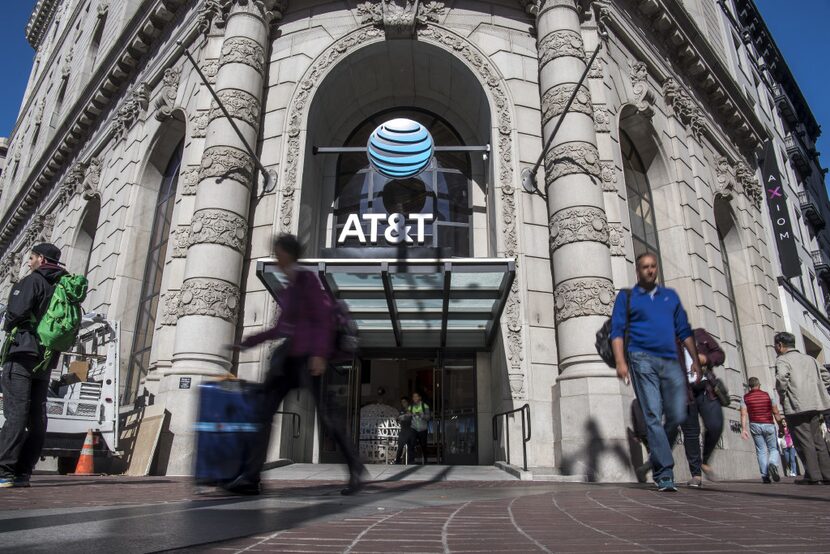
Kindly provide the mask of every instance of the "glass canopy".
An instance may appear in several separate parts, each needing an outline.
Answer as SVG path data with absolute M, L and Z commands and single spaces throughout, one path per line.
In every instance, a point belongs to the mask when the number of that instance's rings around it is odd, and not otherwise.
M 316 271 L 324 285 L 337 299 L 345 301 L 359 329 L 362 348 L 441 348 L 475 350 L 485 350 L 489 348 L 498 330 L 499 320 L 515 275 L 515 262 L 511 259 L 469 258 L 425 259 L 336 259 L 301 259 L 300 265 Z M 273 296 L 284 287 L 285 278 L 273 260 L 259 260 L 256 274 Z

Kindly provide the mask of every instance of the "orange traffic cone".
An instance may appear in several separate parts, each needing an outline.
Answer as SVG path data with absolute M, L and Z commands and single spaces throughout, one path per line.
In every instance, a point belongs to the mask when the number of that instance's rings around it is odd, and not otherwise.
M 90 429 L 87 434 L 73 475 L 95 475 L 94 470 L 93 447 L 94 449 L 94 432 Z

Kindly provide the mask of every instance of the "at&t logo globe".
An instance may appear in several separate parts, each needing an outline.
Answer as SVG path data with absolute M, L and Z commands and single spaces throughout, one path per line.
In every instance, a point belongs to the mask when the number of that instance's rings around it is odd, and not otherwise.
M 434 142 L 429 132 L 418 122 L 404 118 L 397 118 L 386 122 L 377 127 L 371 135 L 367 146 L 368 156 L 371 166 L 386 177 L 397 179 L 412 177 L 423 171 L 429 164 L 434 152 Z

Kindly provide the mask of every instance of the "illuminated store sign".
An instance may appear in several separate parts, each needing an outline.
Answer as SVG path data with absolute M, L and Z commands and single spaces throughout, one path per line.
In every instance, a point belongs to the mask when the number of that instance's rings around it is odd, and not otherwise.
M 428 167 L 434 152 L 434 140 L 426 128 L 418 122 L 404 118 L 397 118 L 386 122 L 377 127 L 370 136 L 367 146 L 367 150 L 369 161 L 373 168 L 386 177 L 394 179 L 414 177 Z
M 411 214 L 407 217 L 402 214 L 368 214 L 350 214 L 338 238 L 338 243 L 341 244 L 352 237 L 362 244 L 374 244 L 378 242 L 380 223 L 385 221 L 387 226 L 383 232 L 383 237 L 389 244 L 412 243 L 422 244 L 425 240 L 425 225 L 433 221 L 433 214 Z M 363 221 L 369 222 L 369 232 L 367 236 L 361 223 L 361 217 Z M 415 238 L 411 235 L 415 226 Z M 407 224 L 412 221 L 415 225 Z

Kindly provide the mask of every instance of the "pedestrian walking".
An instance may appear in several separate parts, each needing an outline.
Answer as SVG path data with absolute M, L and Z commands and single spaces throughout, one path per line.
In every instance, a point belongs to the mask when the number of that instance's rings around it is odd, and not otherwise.
M 769 394 L 762 390 L 760 380 L 754 376 L 747 381 L 750 391 L 742 397 L 741 411 L 742 438 L 747 441 L 751 434 L 754 443 L 761 477 L 764 483 L 781 480 L 778 469 L 780 458 L 777 445 L 775 421 L 781 423 L 782 417 L 776 403 Z
M 699 382 L 701 370 L 693 334 L 680 299 L 675 290 L 657 285 L 658 265 L 656 254 L 646 253 L 636 257 L 637 282 L 635 287 L 618 295 L 612 313 L 610 334 L 618 377 L 626 382 L 631 382 L 643 411 L 646 423 L 651 467 L 658 490 L 665 492 L 675 492 L 672 448 L 678 432 L 679 425 L 685 421 L 687 397 L 685 373 L 681 367 L 677 355 L 676 343 L 679 339 L 691 355 L 690 369 L 695 382 Z
M 784 419 L 781 426 L 779 428 L 779 448 L 782 454 L 783 461 L 786 467 L 785 470 L 788 476 L 793 477 L 797 477 L 797 458 L 795 449 L 791 434 L 786 419 Z
M 412 429 L 412 415 L 410 412 L 410 403 L 408 398 L 404 396 L 400 400 L 401 409 L 397 419 L 400 425 L 395 464 L 401 464 L 405 447 L 407 451 L 407 458 L 414 456 L 414 435 Z
M 236 492 L 257 493 L 260 487 L 260 472 L 265 462 L 271 430 L 270 421 L 289 391 L 296 388 L 308 388 L 314 401 L 318 417 L 347 461 L 350 478 L 342 494 L 352 494 L 361 489 L 366 471 L 343 432 L 321 409 L 322 381 L 335 341 L 333 304 L 314 273 L 299 266 L 297 262 L 301 255 L 301 246 L 295 235 L 283 234 L 276 239 L 274 247 L 278 267 L 288 279 L 288 284 L 276 294 L 281 315 L 273 328 L 245 338 L 238 347 L 249 348 L 269 340 L 283 339 L 272 355 L 268 372 L 263 385 L 265 401 L 264 412 L 267 419 L 264 436 L 245 472 L 225 488 Z
M 60 264 L 61 250 L 48 242 L 33 246 L 28 258 L 29 274 L 12 287 L 6 308 L 4 330 L 7 336 L 3 346 L 2 386 L 5 423 L 0 434 L 0 488 L 30 486 L 30 475 L 40 456 L 46 435 L 47 421 L 46 403 L 51 371 L 57 364 L 59 358 L 55 356 L 45 366 L 41 368 L 46 352 L 39 340 L 36 329 L 47 310 L 56 283 L 67 273 Z
M 830 409 L 830 395 L 827 390 L 830 385 L 830 372 L 814 358 L 798 351 L 795 347 L 795 338 L 791 333 L 779 332 L 774 337 L 775 350 L 778 355 L 776 362 L 776 387 L 780 395 L 783 409 L 796 449 L 804 467 L 804 478 L 795 482 L 799 484 L 830 484 L 830 453 L 821 431 L 822 416 Z
M 429 405 L 423 401 L 420 393 L 414 392 L 412 396 L 412 403 L 409 408 L 410 413 L 412 416 L 411 421 L 411 425 L 415 440 L 421 449 L 423 465 L 427 464 L 428 457 L 427 453 L 429 421 L 432 417 Z M 414 449 L 411 455 L 414 459 Z
M 713 388 L 714 384 L 709 377 L 712 368 L 722 365 L 725 359 L 725 354 L 715 339 L 705 329 L 697 328 L 693 333 L 698 354 L 698 358 L 703 374 L 699 382 L 695 382 L 695 376 L 691 369 L 691 356 L 687 350 L 683 349 L 684 362 L 687 372 L 690 399 L 688 403 L 686 420 L 681 426 L 684 439 L 684 448 L 691 475 L 688 486 L 699 489 L 702 485 L 702 472 L 712 475 L 712 471 L 708 462 L 722 434 L 724 422 L 722 407 Z M 703 449 L 701 455 L 701 427 L 700 422 L 702 418 L 704 430 Z

